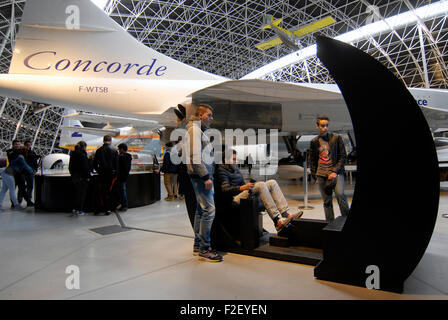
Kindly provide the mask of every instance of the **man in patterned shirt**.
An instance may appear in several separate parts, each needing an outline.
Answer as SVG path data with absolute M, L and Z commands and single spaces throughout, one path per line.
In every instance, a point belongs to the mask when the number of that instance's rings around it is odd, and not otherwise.
M 349 208 L 346 197 L 344 193 L 344 167 L 346 159 L 346 153 L 344 143 L 342 137 L 334 133 L 328 132 L 329 118 L 325 116 L 322 116 L 317 118 L 316 127 L 319 131 L 319 135 L 312 140 L 310 146 L 310 159 L 311 173 L 313 177 L 318 183 L 320 192 L 322 197 L 326 220 L 330 222 L 334 220 L 334 216 L 332 200 L 333 191 L 335 192 L 340 210 L 342 216 L 346 216 L 349 212 Z

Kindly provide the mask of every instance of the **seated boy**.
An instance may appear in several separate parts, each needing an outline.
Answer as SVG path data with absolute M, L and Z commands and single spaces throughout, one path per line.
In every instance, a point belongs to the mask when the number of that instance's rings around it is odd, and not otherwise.
M 233 202 L 239 204 L 241 199 L 245 199 L 249 197 L 249 191 L 259 197 L 274 223 L 277 232 L 281 231 L 292 219 L 300 217 L 303 213 L 302 211 L 291 213 L 286 200 L 280 188 L 275 180 L 269 180 L 265 182 L 253 182 L 245 183 L 244 178 L 236 165 L 236 151 L 232 149 L 232 154 L 230 159 L 227 159 L 226 164 L 220 164 L 217 169 L 218 183 L 220 185 L 222 193 L 233 196 Z

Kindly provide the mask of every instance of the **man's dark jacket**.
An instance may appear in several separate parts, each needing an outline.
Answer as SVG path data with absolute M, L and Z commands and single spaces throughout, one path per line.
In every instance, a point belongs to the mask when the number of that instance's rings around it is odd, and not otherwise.
M 38 167 L 38 161 L 40 157 L 31 149 L 26 151 L 25 152 L 25 160 L 30 167 L 35 171 L 37 171 Z
M 346 153 L 344 143 L 342 137 L 336 134 L 328 133 L 329 152 L 332 163 L 330 171 L 334 172 L 339 175 L 345 173 L 344 167 L 346 159 Z M 311 174 L 315 180 L 318 166 L 319 154 L 319 145 L 320 147 L 319 139 L 319 135 L 318 137 L 313 138 L 310 144 L 310 164 Z
M 6 151 L 8 160 L 10 162 L 17 158 L 19 155 L 20 154 L 24 155 L 24 150 L 22 149 L 15 149 L 11 148 Z
M 118 174 L 117 178 L 120 183 L 122 183 L 126 182 L 129 175 L 129 173 L 131 169 L 132 157 L 129 153 L 126 152 L 119 155 L 119 159 Z
M 87 153 L 84 151 L 76 150 L 71 152 L 70 156 L 69 165 L 69 171 L 71 175 L 74 180 L 82 179 L 83 180 L 87 180 L 90 176 L 91 169 L 88 162 Z
M 107 176 L 116 177 L 118 172 L 118 152 L 109 144 L 105 144 L 96 151 L 93 164 L 94 168 L 98 173 L 99 175 L 103 176 Z
M 219 187 L 220 185 L 220 190 L 215 190 L 221 193 L 224 199 L 225 203 L 232 203 L 233 197 L 241 193 L 240 186 L 245 185 L 244 178 L 241 173 L 238 169 L 229 165 L 224 164 L 220 164 L 217 169 L 216 176 L 217 174 L 217 183 Z
M 171 151 L 167 151 L 164 156 L 163 161 L 163 163 L 160 171 L 161 171 L 164 173 L 177 173 L 177 165 L 173 164 L 173 163 L 170 158 L 171 154 Z

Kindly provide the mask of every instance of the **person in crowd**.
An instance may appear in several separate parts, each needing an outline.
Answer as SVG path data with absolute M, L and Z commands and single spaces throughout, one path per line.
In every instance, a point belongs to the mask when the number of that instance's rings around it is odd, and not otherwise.
M 171 160 L 171 151 L 173 147 L 173 143 L 169 141 L 166 145 L 166 151 L 163 159 L 163 163 L 160 171 L 164 174 L 164 183 L 168 196 L 164 199 L 167 201 L 172 201 L 178 198 L 178 194 L 177 171 L 177 165 L 173 164 Z
M 183 150 L 183 142 L 181 137 L 173 148 L 178 150 L 176 151 L 171 150 L 173 155 L 173 152 L 178 152 L 178 156 L 181 160 L 179 164 L 177 164 L 177 171 L 179 184 L 179 188 L 180 200 L 185 199 L 185 202 L 190 222 L 192 227 L 194 228 L 194 219 L 197 207 L 197 203 L 194 189 L 191 180 L 188 175 L 185 158 Z
M 6 150 L 8 163 L 9 163 L 14 160 L 20 155 L 24 156 L 24 149 L 21 141 L 15 138 L 12 142 L 12 147 L 13 148 Z M 23 200 L 23 198 L 26 193 L 26 188 L 25 179 L 22 173 L 16 172 L 14 175 L 15 186 L 17 186 L 18 190 L 16 198 L 16 199 L 20 205 Z M 12 208 L 14 206 L 13 202 L 11 198 L 11 194 L 10 192 L 11 205 Z
M 357 150 L 355 146 L 352 151 L 348 154 L 347 159 L 347 163 L 349 164 L 356 165 L 357 159 Z
M 14 176 L 17 174 L 21 174 L 25 172 L 30 175 L 32 175 L 33 171 L 30 166 L 28 166 L 22 154 L 17 154 L 17 156 L 12 156 L 9 160 L 9 164 L 7 168 L 1 173 L 2 181 L 2 188 L 0 192 L 0 209 L 2 209 L 2 204 L 6 193 L 9 189 L 10 198 L 12 202 L 12 206 L 13 210 L 19 210 L 23 209 L 17 199 L 15 192 L 15 181 Z
M 93 162 L 93 167 L 98 174 L 100 194 L 100 208 L 96 210 L 95 215 L 99 214 L 100 209 L 104 211 L 106 215 L 111 215 L 111 210 L 115 209 L 114 204 L 114 200 L 112 197 L 113 184 L 115 183 L 118 171 L 118 152 L 111 146 L 112 138 L 108 135 L 103 136 L 103 145 L 96 151 Z
M 253 164 L 253 160 L 250 154 L 246 157 L 244 165 L 248 167 L 249 176 L 250 174 L 251 176 L 251 172 Z
M 187 131 L 184 149 L 187 159 L 187 170 L 193 186 L 196 195 L 197 205 L 195 214 L 194 227 L 195 236 L 194 240 L 193 253 L 199 255 L 201 259 L 212 262 L 221 262 L 223 257 L 211 248 L 210 232 L 215 215 L 215 204 L 214 200 L 213 175 L 214 171 L 213 150 L 209 137 L 204 133 L 210 126 L 213 120 L 213 110 L 211 106 L 203 104 L 199 104 L 186 126 Z M 203 157 L 207 153 L 210 157 Z
M 127 152 L 128 148 L 125 143 L 118 144 L 119 153 L 117 183 L 119 193 L 119 197 L 120 203 L 118 209 L 123 212 L 126 212 L 128 208 L 127 192 L 126 188 L 126 184 L 131 168 L 132 160 L 132 156 Z
M 185 196 L 184 189 L 181 188 L 180 178 L 180 174 L 183 170 L 183 169 L 179 167 L 182 163 L 176 164 L 176 186 L 178 191 L 177 194 L 177 199 L 180 200 L 184 200 Z M 170 153 L 170 160 L 173 164 L 172 158 L 171 160 L 171 155 L 176 154 L 181 160 L 182 156 L 182 150 L 183 142 L 182 144 L 182 139 L 180 136 L 179 140 L 175 141 Z
M 300 166 L 303 166 L 306 159 L 305 157 L 300 150 L 296 149 L 295 148 L 293 158 L 296 164 Z
M 87 144 L 83 141 L 79 141 L 75 146 L 74 152 L 73 150 L 70 155 L 69 166 L 69 170 L 74 187 L 75 192 L 74 197 L 74 202 L 72 211 L 73 215 L 82 216 L 87 214 L 83 210 L 88 187 L 88 183 L 91 177 L 91 168 L 90 168 L 86 150 Z
M 259 197 L 275 226 L 277 232 L 280 232 L 283 228 L 289 224 L 292 219 L 300 217 L 304 212 L 290 209 L 286 200 L 280 188 L 275 180 L 272 180 L 246 183 L 243 176 L 237 166 L 237 152 L 233 149 L 232 152 L 228 152 L 229 157 L 224 163 L 219 165 L 217 171 L 218 182 L 224 195 L 229 195 L 233 197 L 233 202 L 239 205 L 241 200 L 249 198 L 250 192 Z M 226 157 L 224 153 L 223 158 Z
M 38 162 L 40 158 L 32 149 L 32 143 L 30 140 L 26 140 L 24 144 L 24 148 L 25 152 L 24 156 L 25 160 L 29 166 L 33 169 L 34 172 L 37 172 L 38 168 Z M 32 194 L 34 183 L 34 175 L 30 175 L 26 174 L 25 173 L 24 178 L 26 185 L 26 191 L 24 197 L 27 203 L 27 206 L 34 206 L 34 203 L 32 201 Z
M 157 174 L 161 173 L 160 172 L 160 165 L 156 155 L 154 153 L 152 156 L 152 171 Z
M 317 181 L 321 195 L 323 200 L 323 204 L 326 220 L 330 222 L 334 220 L 334 214 L 332 200 L 333 191 L 335 192 L 340 210 L 342 216 L 347 216 L 349 209 L 346 197 L 344 193 L 344 167 L 346 159 L 346 152 L 343 140 L 341 136 L 328 131 L 329 125 L 329 118 L 325 116 L 321 116 L 317 118 L 316 127 L 320 134 L 311 140 L 310 147 L 310 167 L 313 178 Z

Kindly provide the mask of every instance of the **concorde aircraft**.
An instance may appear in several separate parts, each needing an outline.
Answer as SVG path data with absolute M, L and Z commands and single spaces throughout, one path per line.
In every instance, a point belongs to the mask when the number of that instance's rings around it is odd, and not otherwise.
M 105 114 L 156 121 L 162 127 L 176 127 L 177 120 L 173 110 L 180 102 L 209 103 L 214 106 L 215 127 L 223 129 L 230 128 L 278 129 L 282 135 L 315 134 L 315 117 L 324 113 L 330 117 L 333 131 L 348 131 L 352 129 L 351 121 L 343 98 L 336 85 L 300 84 L 284 83 L 253 79 L 243 80 L 232 80 L 202 71 L 177 61 L 141 44 L 89 0 L 40 0 L 26 2 L 8 74 L 0 74 L 0 95 L 34 103 L 38 106 L 54 105 Z M 429 125 L 433 128 L 448 127 L 448 90 L 408 89 L 425 112 Z M 187 107 L 186 114 L 187 119 L 192 109 Z

